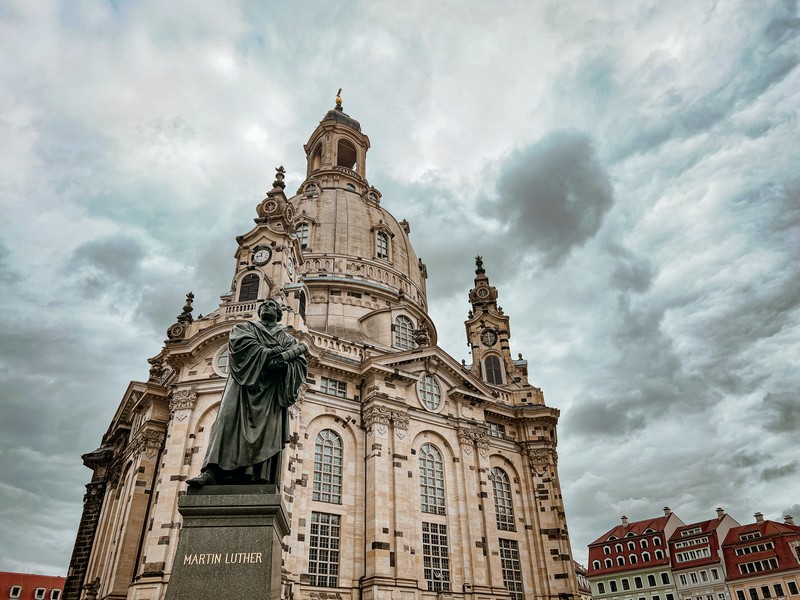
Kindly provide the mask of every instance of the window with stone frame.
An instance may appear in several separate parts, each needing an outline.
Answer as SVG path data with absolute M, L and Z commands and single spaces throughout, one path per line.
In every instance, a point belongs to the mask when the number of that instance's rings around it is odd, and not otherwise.
M 496 422 L 486 421 L 489 436 L 501 439 L 505 439 L 506 435 L 506 430 L 505 425 Z M 606 547 L 605 550 L 609 550 Z
M 494 385 L 502 385 L 503 381 L 501 360 L 494 354 L 488 354 L 484 360 L 484 373 L 487 382 Z
M 410 318 L 404 315 L 398 315 L 395 320 L 394 327 L 394 347 L 401 349 L 413 349 L 415 345 L 413 337 L 414 325 Z
M 320 390 L 323 393 L 343 398 L 346 398 L 347 386 L 345 382 L 325 377 L 321 377 Z
M 496 522 L 498 530 L 516 531 L 512 501 L 511 490 L 509 478 L 505 471 L 498 467 L 493 467 L 490 472 L 490 478 L 492 483 L 496 514 Z
M 295 229 L 295 236 L 298 240 L 301 248 L 305 250 L 308 246 L 309 240 L 310 225 L 306 221 L 297 225 Z
M 445 495 L 442 454 L 433 444 L 426 443 L 421 446 L 419 451 L 421 512 L 445 515 Z
M 257 299 L 259 290 L 260 280 L 257 274 L 251 273 L 243 278 L 240 285 L 240 291 L 238 301 L 241 302 L 253 301 Z
M 423 555 L 423 569 L 428 591 L 450 591 L 449 551 L 446 524 L 423 522 L 422 527 Z
M 389 237 L 387 233 L 383 231 L 376 231 L 376 254 L 377 258 L 382 259 L 389 260 Z
M 421 376 L 417 386 L 417 391 L 421 402 L 428 410 L 437 411 L 441 406 L 442 401 L 440 388 L 435 378 L 428 374 Z
M 309 562 L 308 566 L 309 584 L 313 586 L 326 587 L 338 587 L 340 544 L 340 515 L 312 511 L 309 541 Z
M 318 433 L 315 443 L 314 474 L 312 499 L 317 501 L 341 504 L 343 457 L 343 448 L 341 436 L 329 429 L 324 429 Z
M 509 593 L 511 600 L 524 600 L 524 591 L 518 545 L 517 540 L 503 539 L 499 539 L 501 566 L 504 584 Z

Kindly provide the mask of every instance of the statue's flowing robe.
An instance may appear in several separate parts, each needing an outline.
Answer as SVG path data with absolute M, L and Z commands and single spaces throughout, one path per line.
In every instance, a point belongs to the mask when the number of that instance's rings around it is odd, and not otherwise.
M 262 464 L 279 455 L 283 447 L 289 440 L 288 407 L 296 401 L 299 389 L 306 379 L 307 359 L 302 355 L 292 359 L 283 366 L 277 368 L 268 366 L 273 357 L 299 343 L 280 325 L 269 330 L 262 322 L 247 322 L 235 325 L 229 336 L 229 372 L 218 415 L 212 430 L 204 466 L 215 465 L 227 471 L 244 469 L 256 478 L 261 478 Z

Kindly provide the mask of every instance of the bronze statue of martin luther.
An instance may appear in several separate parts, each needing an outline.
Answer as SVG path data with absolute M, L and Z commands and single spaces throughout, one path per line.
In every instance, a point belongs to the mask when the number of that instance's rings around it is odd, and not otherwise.
M 306 346 L 295 339 L 279 322 L 282 316 L 281 307 L 270 297 L 258 308 L 259 322 L 247 322 L 236 324 L 229 335 L 229 353 L 228 376 L 217 418 L 213 426 L 201 474 L 186 483 L 194 487 L 222 484 L 264 483 L 280 485 L 281 449 L 289 440 L 288 407 L 296 401 L 300 386 L 305 382 L 307 371 Z

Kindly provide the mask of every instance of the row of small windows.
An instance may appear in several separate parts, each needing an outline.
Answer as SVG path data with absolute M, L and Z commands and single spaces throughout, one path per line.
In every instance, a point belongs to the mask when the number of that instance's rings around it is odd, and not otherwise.
M 639 560 L 638 556 L 634 554 L 628 555 L 628 564 L 638 564 Z M 603 563 L 604 568 L 614 568 L 614 561 L 610 558 L 605 558 Z M 626 565 L 626 558 L 623 556 L 616 556 L 616 566 L 622 566 Z M 652 559 L 650 553 L 645 551 L 641 555 L 642 562 L 648 562 Z M 662 560 L 664 557 L 664 551 L 657 549 L 654 554 L 656 560 Z M 593 568 L 597 570 L 601 569 L 601 564 L 599 560 L 595 560 L 593 563 Z
M 767 585 L 760 586 L 761 595 L 755 587 L 748 588 L 749 600 L 765 600 L 774 597 L 778 598 L 785 597 L 783 587 L 781 583 L 774 583 L 772 589 Z M 794 580 L 786 582 L 790 595 L 794 596 L 799 594 L 798 585 Z M 748 600 L 743 590 L 736 590 L 737 600 Z
M 720 576 L 717 568 L 710 569 L 710 573 L 704 570 L 679 575 L 679 581 L 682 586 L 687 586 L 693 584 L 705 583 L 711 581 L 720 581 Z
M 638 576 L 633 578 L 635 589 L 644 589 L 643 578 Z M 623 592 L 631 589 L 630 579 L 626 578 L 622 578 L 620 581 Z M 656 575 L 652 574 L 647 576 L 648 587 L 657 587 Z M 610 591 L 612 593 L 618 592 L 618 585 L 616 580 L 611 580 L 608 582 Z M 668 573 L 661 573 L 660 575 L 662 585 L 669 585 L 670 581 Z M 599 594 L 605 594 L 606 590 L 605 583 L 600 581 L 597 585 Z M 667 595 L 667 600 L 670 600 L 670 594 Z
M 389 260 L 390 256 L 390 239 L 388 234 L 383 231 L 377 231 L 375 235 L 375 256 L 380 259 Z M 306 249 L 309 247 L 310 231 L 310 225 L 306 221 L 296 226 L 294 235 L 302 249 Z
M 681 548 L 707 543 L 709 539 L 706 535 L 702 537 L 698 538 L 681 542 L 676 542 L 674 545 L 675 548 Z
M 428 374 L 421 376 L 417 385 L 418 396 L 423 406 L 431 411 L 438 411 L 442 404 L 442 398 L 441 389 L 436 379 Z M 347 383 L 342 381 L 323 376 L 320 380 L 320 392 L 330 395 L 342 398 L 347 398 Z M 222 354 L 217 361 L 221 371 L 226 372 L 223 368 L 222 363 Z M 227 369 L 227 355 L 225 358 L 225 369 Z
M 709 547 L 704 547 L 691 550 L 683 551 L 675 554 L 676 560 L 678 562 L 685 562 L 710 557 L 711 553 Z
M 769 570 L 778 568 L 778 563 L 777 559 L 773 557 L 768 559 L 739 564 L 738 567 L 740 573 L 745 574 Z
M 614 544 L 614 550 L 617 552 L 623 552 L 624 548 L 621 543 Z M 627 546 L 628 550 L 636 550 L 636 543 L 633 541 L 628 541 Z M 640 548 L 647 548 L 649 544 L 647 539 L 640 539 Z M 605 555 L 610 555 L 612 552 L 612 548 L 609 544 L 609 546 L 604 546 L 603 550 Z M 661 541 L 660 537 L 653 537 L 653 545 L 657 546 L 661 545 Z
M 12 585 L 9 590 L 9 598 L 15 600 L 21 598 L 22 590 L 22 586 L 16 585 Z M 47 597 L 47 589 L 42 587 L 34 588 L 34 600 L 45 600 Z M 62 596 L 62 591 L 59 589 L 51 589 L 49 597 L 50 600 L 60 600 Z
M 774 544 L 771 542 L 764 543 L 735 549 L 735 554 L 739 556 L 762 551 L 774 549 Z

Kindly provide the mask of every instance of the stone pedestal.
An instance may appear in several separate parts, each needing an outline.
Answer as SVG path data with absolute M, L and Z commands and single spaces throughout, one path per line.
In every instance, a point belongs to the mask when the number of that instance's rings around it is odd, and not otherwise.
M 281 568 L 282 538 L 289 533 L 289 522 L 275 485 L 249 485 L 245 486 L 208 486 L 195 490 L 180 498 L 178 508 L 184 518 L 165 600 L 279 600 L 281 589 Z

